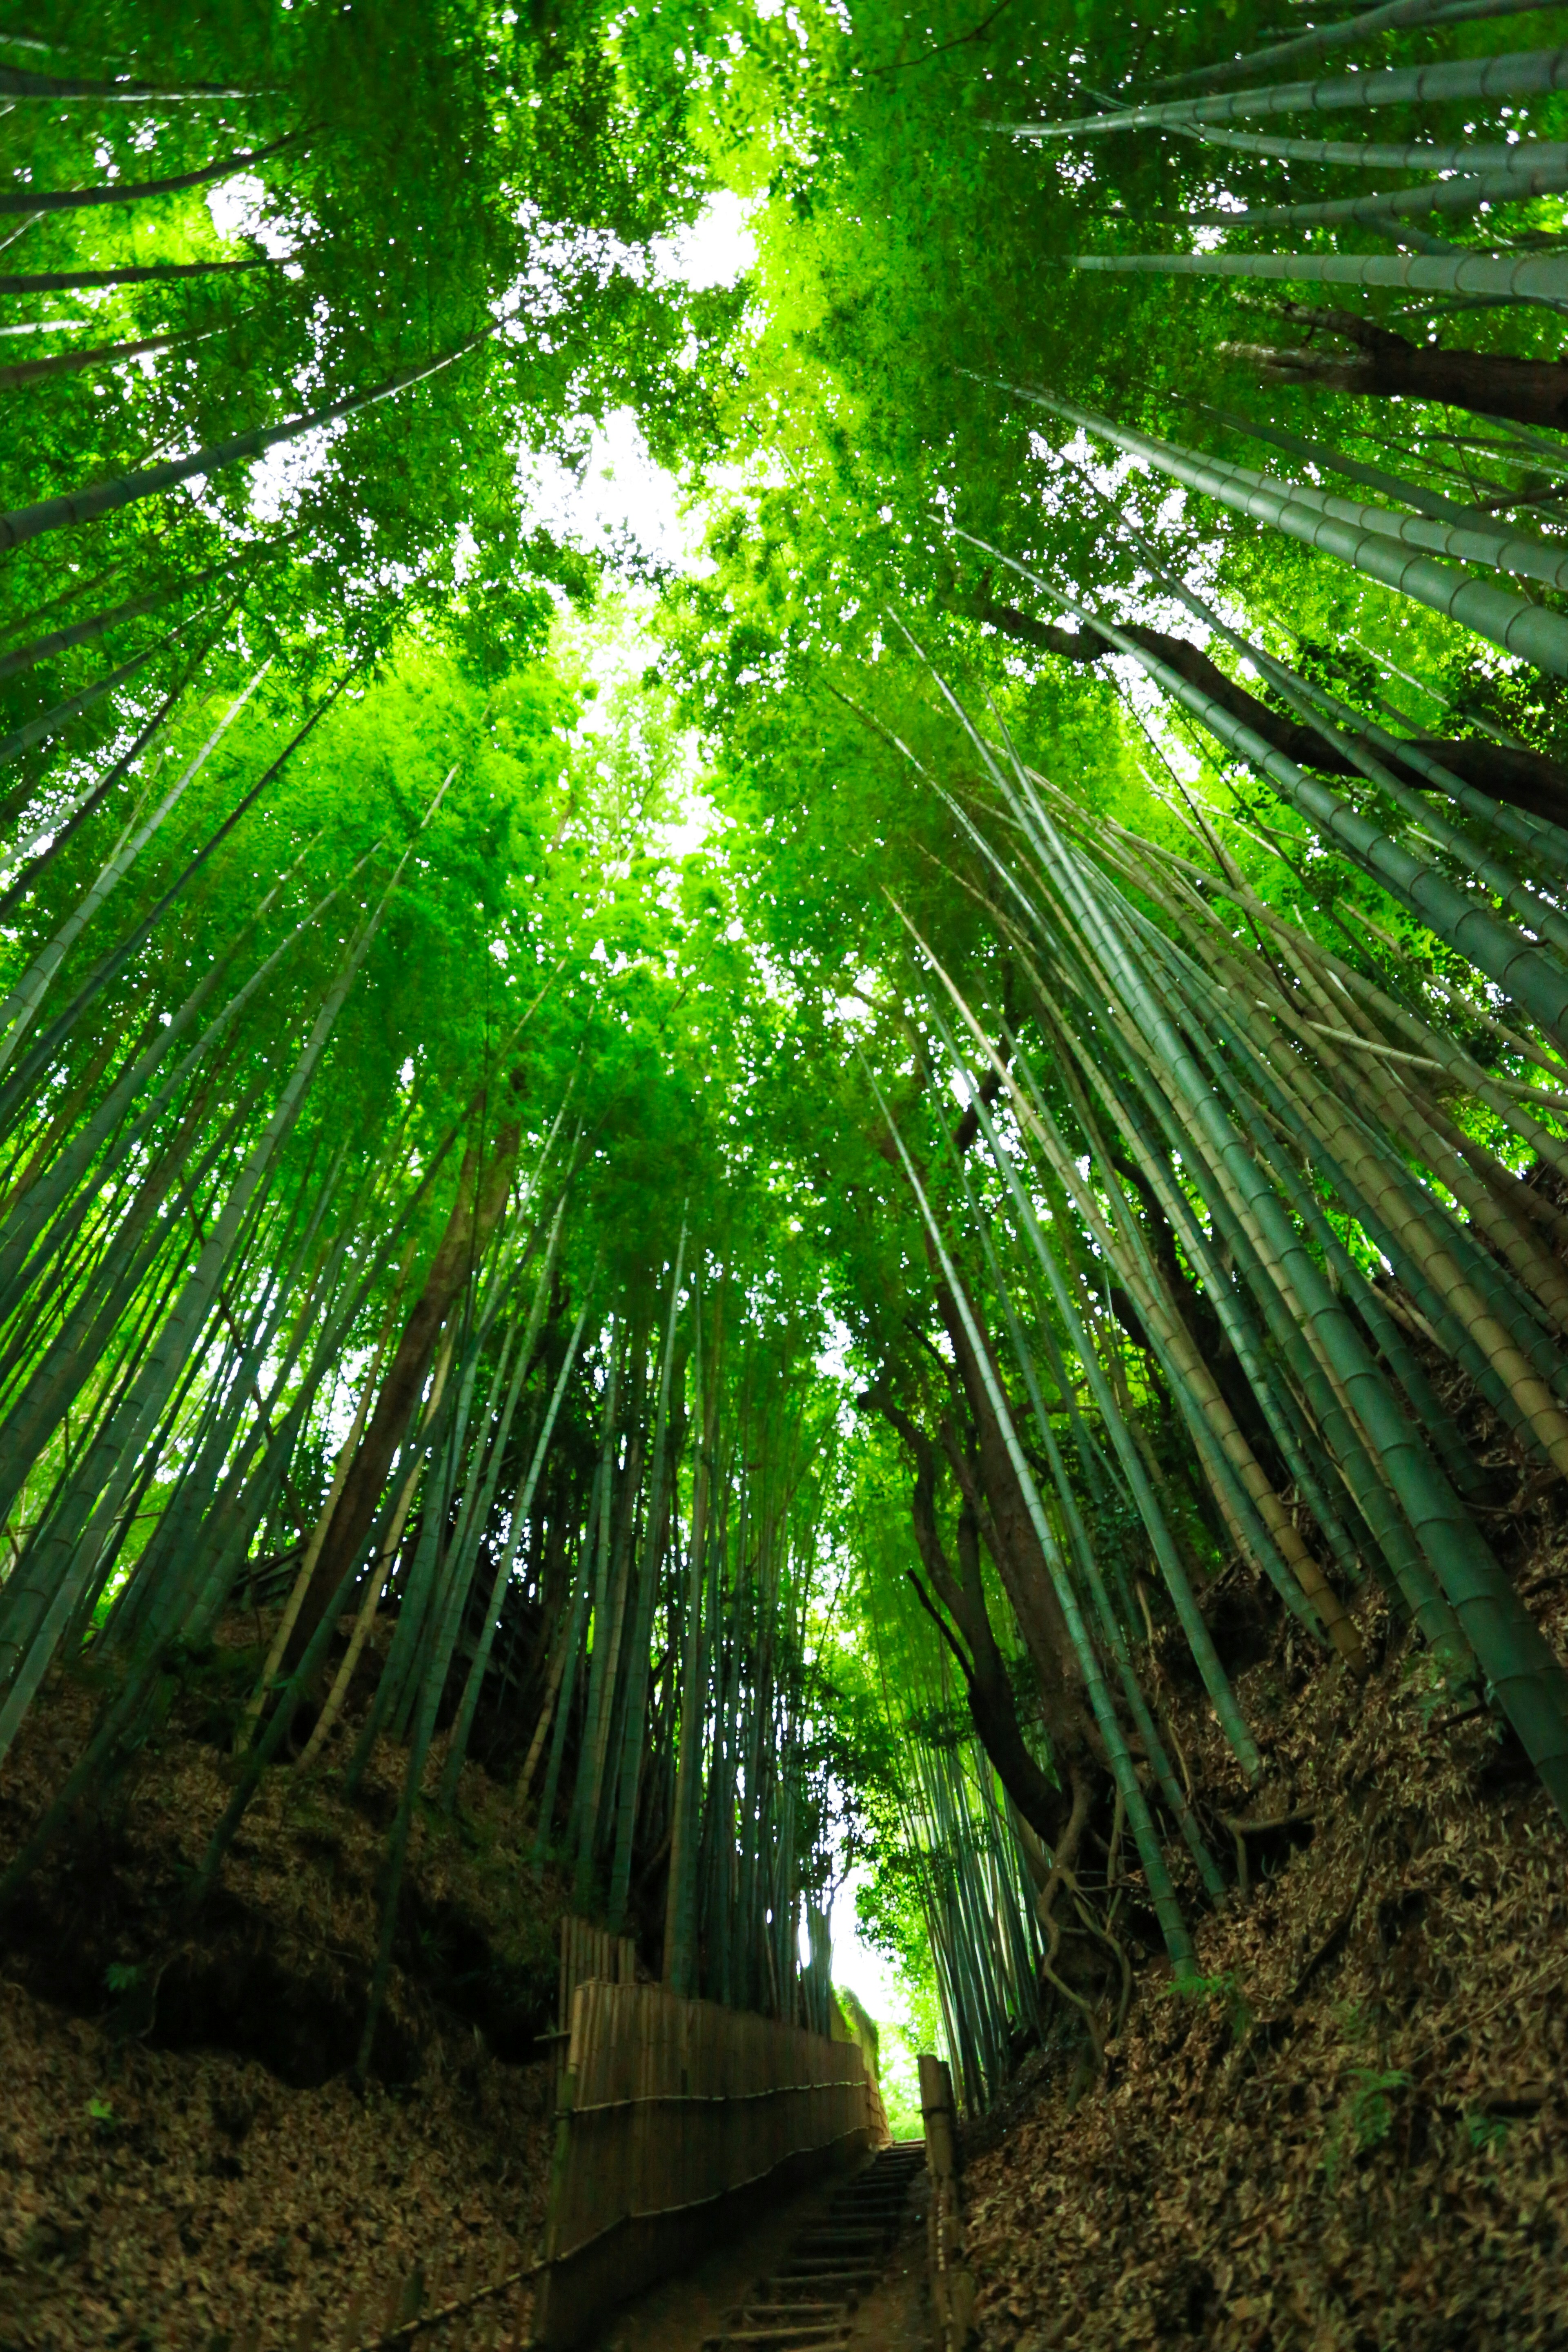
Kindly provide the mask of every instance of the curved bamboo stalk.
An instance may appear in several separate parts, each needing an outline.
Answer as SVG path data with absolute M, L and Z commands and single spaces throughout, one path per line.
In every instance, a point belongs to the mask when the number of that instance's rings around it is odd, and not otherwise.
M 168 263 L 100 268 L 0 275 L 0 296 L 25 297 L 66 290 L 104 289 L 121 286 L 179 281 L 191 278 L 279 267 L 271 256 L 258 255 L 240 259 L 213 259 L 180 264 Z
M 1435 214 L 1462 216 L 1486 205 L 1496 205 L 1527 202 L 1543 194 L 1560 193 L 1568 184 L 1567 162 L 1516 171 L 1503 170 L 1457 179 L 1426 182 L 1373 194 L 1321 201 L 1248 207 L 1242 211 L 1196 210 L 1180 216 L 1184 226 L 1250 228 L 1353 225 L 1386 230 L 1393 223 Z
M 1298 811 L 1442 938 L 1517 999 L 1549 1033 L 1568 1038 L 1568 991 L 1556 969 L 1533 945 L 1507 929 L 1487 908 L 1455 887 L 1427 861 L 1423 861 L 1345 806 L 1339 798 L 1116 626 L 1089 612 L 1075 600 L 983 541 L 973 540 L 1087 625 L 1109 637 L 1221 740 L 1269 779 Z
M 1315 140 L 1226 131 L 1217 128 L 1172 125 L 1205 143 L 1231 151 L 1294 161 L 1378 170 L 1455 172 L 1469 175 L 1554 166 L 1568 156 L 1568 142 L 1522 140 L 1514 145 L 1430 142 L 1378 143 L 1370 142 Z
M 1540 302 L 1557 308 L 1568 296 L 1568 257 L 1549 253 L 1498 258 L 1465 250 L 1446 253 L 1389 256 L 1311 253 L 1194 253 L 1073 255 L 1066 257 L 1067 266 L 1081 272 L 1200 277 L 1388 289 L 1442 296 L 1476 296 L 1493 302 Z
M 1252 469 L 1232 467 L 1237 478 L 1280 493 L 1320 512 L 1458 561 L 1480 563 L 1568 589 L 1568 551 L 1454 500 L 1269 424 L 1214 408 L 1208 411 L 1219 423 L 1275 446 L 1306 462 L 1335 472 L 1418 509 L 1415 517 L 1394 514 L 1383 508 L 1336 499 L 1313 486 L 1277 480 Z
M 1426 556 L 1402 556 L 1386 533 L 1342 522 L 1298 501 L 1293 488 L 1258 488 L 1242 478 L 1245 470 L 1136 432 L 1047 394 L 1008 386 L 1047 412 L 1111 442 L 1127 454 L 1142 457 L 1189 488 L 1281 530 L 1497 644 L 1505 651 L 1522 656 L 1556 675 L 1568 676 L 1568 621 L 1498 589 L 1465 577 Z
M 1468 58 L 1239 91 L 1205 99 L 1180 100 L 1051 123 L 998 122 L 994 128 L 1019 138 L 1042 141 L 1166 126 L 1178 128 L 1307 111 L 1361 110 L 1499 98 L 1529 97 L 1568 87 L 1568 50 L 1562 47 L 1483 58 Z
M 195 755 L 141 825 L 129 828 L 78 906 L 0 1004 L 0 1023 L 5 1026 L 0 1042 L 0 1071 L 4 1070 L 34 1017 L 48 982 L 78 937 L 199 773 L 271 667 L 270 658 L 258 668 Z
M 1133 1832 L 1176 1979 L 1181 1980 L 1196 1970 L 1193 1944 L 1179 1909 L 1153 1824 L 1107 1687 L 1098 1654 L 1018 1441 L 1011 1413 L 968 1306 L 967 1297 L 912 1162 L 873 1075 L 866 1072 L 892 1139 L 980 1370 L 982 1380 L 1052 1580 L 1090 1703 Z
M 1363 8 L 1351 17 L 1270 44 L 1246 55 L 1179 74 L 1163 77 L 1150 85 L 1152 89 L 1196 90 L 1215 89 L 1255 70 L 1273 70 L 1289 63 L 1325 56 L 1389 31 L 1530 13 L 1536 0 L 1384 0 L 1384 5 Z
M 46 532 L 87 522 L 178 486 L 198 475 L 205 477 L 245 459 L 260 457 L 333 421 L 360 413 L 428 379 L 489 341 L 509 321 L 507 317 L 495 319 L 451 350 L 426 362 L 395 372 L 377 384 L 268 426 L 259 426 L 224 441 L 206 445 L 187 457 L 151 467 L 0 515 L 0 548 L 13 548 Z
M 417 1431 L 409 1446 L 412 1458 L 395 1496 L 389 1523 L 374 1549 L 363 1592 L 345 1653 L 296 1768 L 303 1773 L 314 1764 L 338 1719 L 374 1622 L 385 1581 L 397 1553 L 424 1463 L 424 1449 L 439 1407 L 450 1365 L 456 1333 L 449 1329 L 438 1355 L 428 1397 L 424 1401 Z M 262 1677 L 261 1693 L 279 1668 L 309 1580 L 302 1573 L 289 1597 L 294 1610 L 275 1642 Z M 333 1495 L 311 1535 L 317 1555 L 336 1499 Z M 374 1383 L 368 1378 L 361 1399 L 361 1416 Z M 339 1459 L 346 1475 L 346 1462 L 342 1454 Z M 312 1577 L 316 1562 L 313 1557 L 310 1563 Z
M 118 365 L 142 355 L 168 350 L 191 338 L 171 332 L 130 340 L 113 344 L 67 350 L 37 359 L 0 366 L 0 390 L 20 389 L 26 384 L 58 375 L 78 373 L 100 366 Z
M 149 660 L 176 640 L 195 621 L 207 616 L 204 614 L 185 618 L 117 667 L 112 672 L 29 721 L 0 741 L 0 766 L 13 761 L 35 745 L 63 732 L 71 721 L 115 690 Z
M 0 192 L 0 215 L 21 212 L 46 215 L 143 201 L 208 185 L 233 177 L 300 141 L 303 133 L 292 132 L 258 148 L 227 155 L 200 168 L 155 180 L 138 183 L 115 182 L 74 189 L 47 190 L 33 187 Z
M 448 1807 L 453 1800 L 493 1642 L 500 1606 L 557 1418 L 574 1365 L 592 1303 L 591 1285 L 569 1340 L 555 1387 L 547 1408 L 525 1481 L 514 1501 L 509 1534 L 491 1584 L 489 1600 L 455 1719 L 437 1801 Z

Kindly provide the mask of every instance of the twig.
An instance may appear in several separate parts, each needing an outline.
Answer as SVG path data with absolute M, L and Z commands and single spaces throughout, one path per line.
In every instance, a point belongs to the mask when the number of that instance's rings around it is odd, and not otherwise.
M 1232 1835 L 1237 1853 L 1239 1893 L 1244 1903 L 1248 1899 L 1250 1889 L 1245 1838 L 1247 1834 L 1269 1832 L 1315 1819 L 1314 1812 L 1300 1810 L 1260 1821 L 1247 1821 L 1226 1815 L 1219 1817 Z
M 1365 1885 L 1377 1834 L 1384 1819 L 1380 1812 L 1374 1819 L 1369 1832 L 1359 1874 L 1348 1906 L 1328 1937 L 1302 1969 L 1288 1998 L 1291 2003 L 1299 2000 L 1320 1968 L 1337 1952 L 1350 1930 Z

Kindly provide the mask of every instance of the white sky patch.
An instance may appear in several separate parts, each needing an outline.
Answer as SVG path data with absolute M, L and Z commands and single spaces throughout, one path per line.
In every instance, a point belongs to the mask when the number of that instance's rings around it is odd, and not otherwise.
M 679 819 L 673 824 L 651 829 L 650 839 L 653 846 L 666 856 L 679 860 L 691 854 L 703 845 L 718 821 L 718 813 L 710 803 L 694 787 L 685 793 Z
M 851 1377 L 847 1353 L 853 1338 L 848 1328 L 838 1317 L 829 1318 L 826 1344 L 815 1359 L 816 1368 L 819 1374 L 842 1385 L 847 1384 Z
M 756 268 L 758 247 L 750 224 L 754 206 L 730 191 L 720 191 L 711 198 L 696 222 L 667 238 L 655 239 L 653 250 L 660 272 L 681 281 L 694 290 L 730 285 Z
M 858 1930 L 856 1912 L 857 1891 L 867 1874 L 858 1869 L 837 1889 L 830 1915 L 832 1945 L 832 1972 L 834 1982 L 853 1991 L 874 2020 L 900 2021 L 905 2012 L 905 1998 L 885 1959 L 860 1938 Z
M 674 476 L 653 461 L 632 410 L 615 410 L 594 433 L 581 479 L 556 459 L 527 452 L 519 460 L 524 496 L 536 520 L 563 539 L 606 555 L 633 539 L 649 558 L 690 573 L 707 568 L 700 553 L 702 518 L 684 501 Z M 719 191 L 693 224 L 652 243 L 654 275 L 698 289 L 734 283 L 756 266 L 756 244 L 750 224 L 753 206 L 728 191 Z M 330 436 L 337 426 L 272 451 L 251 470 L 251 504 L 258 520 L 279 520 L 325 465 Z M 248 236 L 276 258 L 293 251 L 290 236 L 264 220 L 264 184 L 252 175 L 240 174 L 208 192 L 206 202 L 216 232 L 228 243 Z
M 608 554 L 629 534 L 648 556 L 682 570 L 692 570 L 700 557 L 700 524 L 685 512 L 675 477 L 653 462 L 633 411 L 616 409 L 594 434 L 587 461 L 580 478 L 552 457 L 535 455 L 524 458 L 521 471 L 532 517 L 559 538 Z
M 684 502 L 675 477 L 654 462 L 631 409 L 615 411 L 594 434 L 581 480 L 556 461 L 534 457 L 524 460 L 539 520 L 561 536 L 605 552 L 629 534 L 649 556 L 690 574 L 711 568 L 701 555 L 702 516 L 695 502 Z M 656 272 L 697 290 L 734 283 L 756 266 L 757 253 L 751 220 L 754 205 L 726 190 L 712 196 L 695 223 L 653 243 Z
M 858 996 L 847 994 L 835 1000 L 834 1013 L 840 1024 L 853 1031 L 868 1029 L 875 1024 L 875 1011 Z
M 263 209 L 266 192 L 263 183 L 252 174 L 240 173 L 207 192 L 205 202 L 216 234 L 227 243 L 247 236 L 255 240 L 274 258 L 287 258 L 295 249 L 291 236 L 266 220 Z

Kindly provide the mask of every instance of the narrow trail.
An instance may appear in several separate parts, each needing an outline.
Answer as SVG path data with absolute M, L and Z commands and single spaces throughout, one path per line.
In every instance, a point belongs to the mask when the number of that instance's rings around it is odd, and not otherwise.
M 700 2264 L 627 2304 L 593 2341 L 588 2352 L 794 2352 L 826 2347 L 874 2345 L 889 2352 L 923 2352 L 929 2339 L 924 2231 L 924 2143 L 902 2142 L 884 2150 L 849 2179 L 805 2191 L 710 2253 Z

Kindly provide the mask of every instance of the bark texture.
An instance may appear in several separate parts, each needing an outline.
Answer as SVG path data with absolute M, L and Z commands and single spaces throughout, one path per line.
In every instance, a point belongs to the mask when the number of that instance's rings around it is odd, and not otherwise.
M 442 1327 L 469 1274 L 482 1255 L 507 1200 L 521 1139 L 521 1122 L 514 1118 L 502 1126 L 487 1155 L 476 1140 L 465 1151 L 454 1203 L 419 1295 L 411 1308 L 323 1542 L 315 1577 L 301 1606 L 289 1651 L 290 1665 L 301 1656 L 346 1569 L 369 1537 L 396 1447 L 405 1433 Z
M 1147 626 L 1124 623 L 1122 631 L 1300 766 L 1349 778 L 1361 774 L 1346 748 L 1305 723 L 1276 709 L 1242 688 L 1194 643 Z M 1463 782 L 1498 801 L 1568 828 L 1568 772 L 1542 755 L 1479 739 L 1423 736 L 1410 739 L 1412 748 L 1446 766 Z M 1011 605 L 984 603 L 979 616 L 1016 641 L 1082 664 L 1101 659 L 1115 650 L 1109 640 L 1088 629 L 1072 632 L 1037 620 Z M 1366 747 L 1407 785 L 1425 793 L 1436 791 L 1431 779 L 1370 743 Z
M 937 1456 L 933 1443 L 882 1387 L 859 1400 L 879 1412 L 902 1440 L 915 1470 L 910 1517 L 926 1582 L 910 1577 L 963 1674 L 970 1713 L 982 1745 L 1021 1814 L 1048 1848 L 1056 1849 L 1066 1831 L 1071 1806 L 1071 1790 L 1058 1787 L 1035 1759 L 1026 1742 L 1009 1673 L 994 1639 L 980 1572 L 977 1517 L 966 1501 L 962 1511 L 958 1532 L 959 1566 L 956 1572 L 939 1534 L 936 1518 Z M 945 1622 L 931 1596 L 948 1612 Z
M 1294 303 L 1282 306 L 1285 318 L 1316 334 L 1326 334 L 1352 346 L 1349 352 L 1227 342 L 1218 345 L 1220 355 L 1254 366 L 1266 375 L 1378 398 L 1415 398 L 1536 426 L 1568 427 L 1568 362 L 1529 360 L 1510 355 L 1415 343 L 1397 332 L 1347 311 Z

